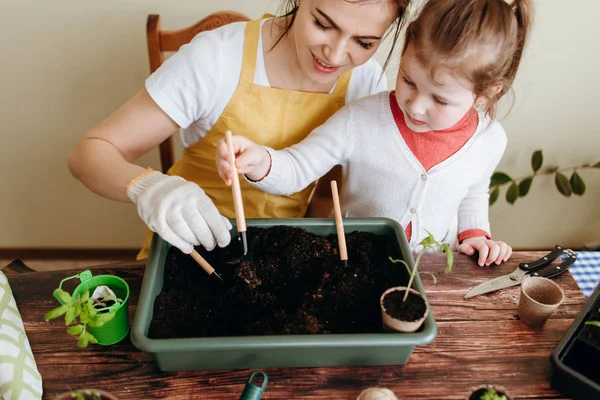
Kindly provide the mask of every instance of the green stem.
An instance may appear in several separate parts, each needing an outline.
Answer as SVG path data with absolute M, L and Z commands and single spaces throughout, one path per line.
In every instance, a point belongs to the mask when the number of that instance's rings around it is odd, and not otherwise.
M 573 170 L 574 171 L 578 169 L 589 169 L 594 168 L 595 163 L 590 164 L 586 163 L 581 165 L 562 168 L 550 169 L 547 168 L 545 171 L 540 172 L 540 171 L 536 172 L 531 175 L 522 177 L 500 184 L 494 185 L 494 187 L 498 187 L 503 186 L 507 184 L 518 183 L 518 182 L 528 178 L 533 178 L 537 176 L 544 175 L 552 175 L 558 172 L 564 172 Z
M 419 265 L 420 259 L 424 253 L 424 251 L 422 251 L 417 257 L 415 261 L 415 265 L 411 274 L 404 297 L 403 298 L 403 303 L 407 300 L 410 288 L 411 288 L 415 275 L 416 275 L 417 267 Z

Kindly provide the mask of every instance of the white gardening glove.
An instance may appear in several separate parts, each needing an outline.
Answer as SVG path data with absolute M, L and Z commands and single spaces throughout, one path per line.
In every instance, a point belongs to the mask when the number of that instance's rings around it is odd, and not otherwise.
M 188 254 L 192 252 L 193 246 L 202 245 L 208 250 L 214 249 L 217 244 L 221 247 L 228 245 L 231 239 L 230 231 L 232 227 L 228 219 L 220 215 L 216 207 L 210 199 L 198 185 L 177 176 L 169 176 L 156 171 L 140 175 L 127 187 L 127 195 L 137 207 L 138 213 L 141 218 L 151 230 L 184 253 Z

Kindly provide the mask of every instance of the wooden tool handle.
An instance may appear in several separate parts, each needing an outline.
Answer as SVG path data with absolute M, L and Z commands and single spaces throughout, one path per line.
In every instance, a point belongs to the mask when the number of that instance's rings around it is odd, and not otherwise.
M 231 139 L 232 133 L 228 130 L 225 134 L 227 146 L 231 156 L 232 160 L 232 167 L 234 172 L 232 188 L 237 227 L 238 232 L 244 232 L 247 230 L 241 192 L 239 177 L 235 163 L 235 154 L 232 143 Z
M 337 186 L 337 183 L 334 179 L 331 183 L 332 196 L 333 200 L 335 215 L 336 227 L 339 245 L 340 255 L 340 260 L 348 260 L 348 255 L 347 250 L 344 230 L 342 217 Z
M 215 272 L 215 270 L 196 250 L 192 250 L 191 254 L 190 254 L 195 261 L 210 275 L 214 272 Z

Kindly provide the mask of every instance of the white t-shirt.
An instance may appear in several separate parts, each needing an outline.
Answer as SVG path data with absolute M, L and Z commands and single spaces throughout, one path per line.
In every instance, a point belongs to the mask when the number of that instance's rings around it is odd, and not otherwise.
M 232 97 L 239 82 L 242 63 L 244 36 L 246 21 L 226 25 L 214 30 L 200 33 L 193 40 L 164 62 L 162 66 L 146 80 L 146 89 L 155 102 L 181 127 L 181 137 L 184 147 L 190 147 L 204 137 L 217 121 Z M 373 58 L 353 70 L 346 95 L 346 103 L 387 89 L 386 79 L 380 66 Z M 265 67 L 261 34 L 258 45 L 254 84 L 270 87 Z

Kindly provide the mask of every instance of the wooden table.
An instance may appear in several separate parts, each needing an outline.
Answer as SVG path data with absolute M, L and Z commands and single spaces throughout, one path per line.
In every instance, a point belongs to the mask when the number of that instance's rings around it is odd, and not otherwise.
M 539 258 L 544 252 L 516 252 L 508 263 L 494 268 L 479 268 L 471 257 L 456 254 L 454 270 L 448 275 L 443 274 L 443 255 L 423 256 L 420 271 L 439 331 L 433 343 L 424 347 L 417 347 L 406 366 L 265 369 L 270 381 L 262 399 L 355 399 L 364 388 L 375 386 L 388 387 L 401 399 L 463 399 L 470 388 L 487 383 L 502 386 L 516 399 L 563 399 L 562 395 L 550 387 L 551 368 L 548 357 L 586 301 L 569 272 L 555 279 L 565 291 L 566 300 L 540 330 L 531 329 L 519 320 L 516 313 L 520 287 L 512 288 L 466 300 L 462 297 L 472 287 L 486 280 L 513 271 L 518 263 Z M 94 387 L 109 390 L 122 399 L 238 399 L 251 370 L 174 372 L 164 373 L 158 370 L 150 355 L 139 351 L 126 339 L 119 344 L 108 347 L 96 346 L 80 349 L 76 347 L 76 341 L 66 334 L 64 323 L 57 319 L 45 324 L 42 316 L 57 304 L 51 294 L 62 278 L 72 275 L 73 270 L 8 275 L 37 363 L 44 380 L 45 398 L 51 399 L 56 394 L 73 388 Z M 131 262 L 94 269 L 94 274 L 111 273 L 123 278 L 130 284 L 130 323 L 133 319 L 145 264 Z M 436 285 L 428 273 L 437 275 Z

